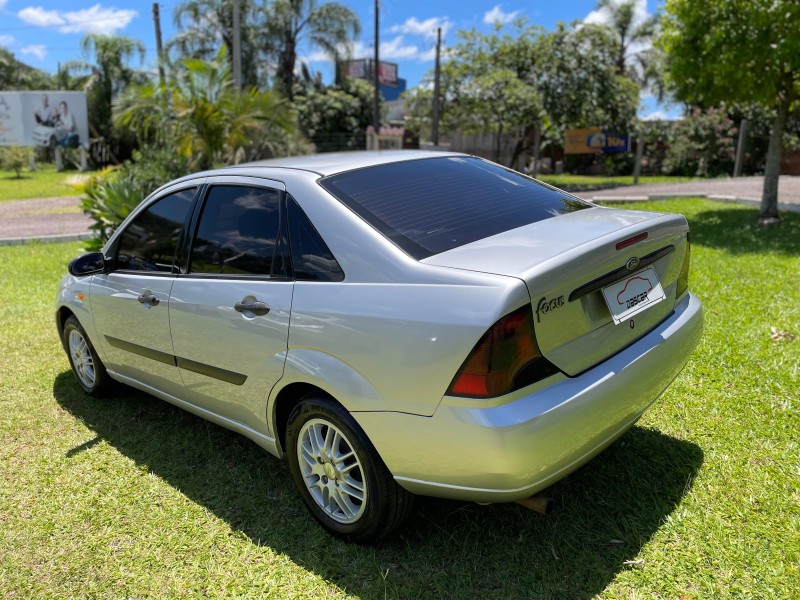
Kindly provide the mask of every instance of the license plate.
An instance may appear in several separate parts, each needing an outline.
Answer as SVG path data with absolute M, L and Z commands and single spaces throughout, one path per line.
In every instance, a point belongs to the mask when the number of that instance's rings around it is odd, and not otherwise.
M 649 307 L 665 299 L 665 295 L 654 268 L 650 267 L 617 282 L 602 289 L 603 295 L 615 323 L 618 324 L 643 311 Z

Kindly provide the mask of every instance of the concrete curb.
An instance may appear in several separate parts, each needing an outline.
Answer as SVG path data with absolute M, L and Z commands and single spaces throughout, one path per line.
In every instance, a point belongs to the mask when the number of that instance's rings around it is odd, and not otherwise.
M 688 194 L 684 193 L 666 194 L 663 193 L 659 194 L 622 196 L 593 196 L 590 201 L 601 203 L 631 203 L 664 200 L 688 199 L 693 198 L 703 198 L 715 201 L 736 203 L 743 204 L 755 207 L 759 207 L 761 203 L 760 199 L 728 195 L 694 193 Z M 796 204 L 784 203 L 779 202 L 778 205 L 779 210 L 795 212 L 800 212 L 800 205 Z
M 30 243 L 51 243 L 73 241 L 82 241 L 91 239 L 95 236 L 91 233 L 86 233 L 51 235 L 13 238 L 0 238 L 0 246 L 5 246 L 20 245 Z

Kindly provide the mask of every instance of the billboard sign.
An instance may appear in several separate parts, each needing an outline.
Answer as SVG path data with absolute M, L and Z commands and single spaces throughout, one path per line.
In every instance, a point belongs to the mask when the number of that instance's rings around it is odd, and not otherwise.
M 566 129 L 565 154 L 606 154 L 630 152 L 630 137 L 626 134 L 619 134 L 598 128 L 586 128 L 582 129 Z
M 0 91 L 0 146 L 25 146 L 76 147 L 89 144 L 88 112 L 85 92 L 63 91 L 48 91 L 16 92 Z
M 373 74 L 373 59 L 359 59 L 348 61 L 347 70 L 348 77 L 362 79 L 372 80 Z M 384 85 L 395 86 L 398 84 L 398 64 L 380 61 L 378 73 L 380 83 Z

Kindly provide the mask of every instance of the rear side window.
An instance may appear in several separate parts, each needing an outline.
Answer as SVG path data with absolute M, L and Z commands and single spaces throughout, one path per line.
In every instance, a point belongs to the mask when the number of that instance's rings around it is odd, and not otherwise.
M 171 272 L 180 236 L 195 194 L 196 188 L 189 188 L 167 195 L 151 205 L 131 222 L 120 235 L 117 245 L 116 268 L 121 270 L 155 272 Z
M 380 165 L 328 177 L 321 180 L 322 186 L 414 258 L 421 259 L 506 231 L 558 215 L 592 207 L 587 203 L 567 196 L 516 172 L 470 157 L 443 157 Z
M 295 279 L 311 281 L 341 281 L 345 278 L 340 266 L 306 215 L 291 196 L 288 203 L 289 232 L 292 262 Z
M 192 246 L 190 272 L 202 274 L 241 275 L 255 275 L 270 276 L 280 227 L 279 205 L 281 193 L 274 189 L 227 185 L 218 185 L 210 189 L 200 217 L 197 233 Z

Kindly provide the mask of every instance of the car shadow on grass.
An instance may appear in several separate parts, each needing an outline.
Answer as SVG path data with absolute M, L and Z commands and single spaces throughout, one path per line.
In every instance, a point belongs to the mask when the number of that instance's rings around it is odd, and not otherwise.
M 726 251 L 735 255 L 741 254 L 774 252 L 778 254 L 793 256 L 800 254 L 800 213 L 788 212 L 781 212 L 781 223 L 767 227 L 758 224 L 758 210 L 733 207 L 725 207 L 717 209 L 702 211 L 690 218 L 691 243 Z
M 699 446 L 636 426 L 597 458 L 548 490 L 555 500 L 555 511 L 546 517 L 513 504 L 487 506 L 421 497 L 408 521 L 396 534 L 373 547 L 362 547 L 330 537 L 310 517 L 292 487 L 287 466 L 246 439 L 141 392 L 122 386 L 113 399 L 99 400 L 84 395 L 70 371 L 64 371 L 54 380 L 54 397 L 61 406 L 95 432 L 97 436 L 66 453 L 73 457 L 104 441 L 246 535 L 253 544 L 266 545 L 352 595 L 363 597 L 534 598 L 589 598 L 599 593 L 624 569 L 647 568 L 636 560 L 639 552 L 689 490 L 704 458 Z

